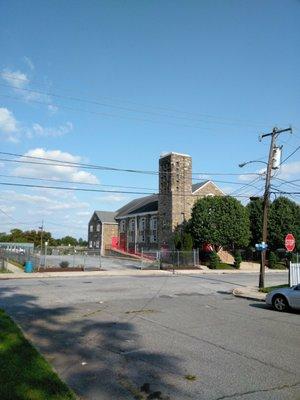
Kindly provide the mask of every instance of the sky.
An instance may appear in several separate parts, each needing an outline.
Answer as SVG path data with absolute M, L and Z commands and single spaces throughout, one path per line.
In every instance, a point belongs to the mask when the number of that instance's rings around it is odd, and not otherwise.
M 252 160 L 267 161 L 269 138 L 258 141 L 259 134 L 271 132 L 274 127 L 284 128 L 292 126 L 293 133 L 281 133 L 277 145 L 283 145 L 283 159 L 289 156 L 300 144 L 300 25 L 300 1 L 296 0 L 226 0 L 163 0 L 122 0 L 73 0 L 31 1 L 0 0 L 0 151 L 13 155 L 0 154 L 0 232 L 9 232 L 11 228 L 36 229 L 42 224 L 56 237 L 67 235 L 86 238 L 88 221 L 94 210 L 116 210 L 140 194 L 115 192 L 156 193 L 158 184 L 157 175 L 83 168 L 79 166 L 68 167 L 7 161 L 31 161 L 15 154 L 126 169 L 157 171 L 159 155 L 171 151 L 189 154 L 193 160 L 194 180 L 211 179 L 228 194 L 236 195 L 244 204 L 249 196 L 263 193 L 263 177 L 249 186 L 256 176 L 239 174 L 262 172 L 263 164 L 253 163 L 240 169 L 237 164 Z M 295 181 L 300 178 L 300 150 L 283 164 L 273 181 L 276 190 L 299 193 L 300 182 L 287 183 L 279 180 Z M 85 188 L 101 191 L 87 192 L 16 186 L 15 184 Z M 288 196 L 299 203 L 300 196 L 294 194 Z

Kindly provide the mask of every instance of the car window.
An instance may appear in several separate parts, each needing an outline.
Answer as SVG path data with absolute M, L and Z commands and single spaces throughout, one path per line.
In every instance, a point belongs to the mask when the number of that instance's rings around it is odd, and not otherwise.
M 295 286 L 294 290 L 299 290 L 300 292 L 300 284 L 299 284 Z

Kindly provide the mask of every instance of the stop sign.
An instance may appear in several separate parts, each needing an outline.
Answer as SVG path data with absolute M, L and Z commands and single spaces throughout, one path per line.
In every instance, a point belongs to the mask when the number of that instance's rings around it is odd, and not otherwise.
M 294 250 L 295 246 L 295 239 L 293 235 L 294 234 L 287 234 L 285 238 L 285 246 L 287 251 L 292 252 Z

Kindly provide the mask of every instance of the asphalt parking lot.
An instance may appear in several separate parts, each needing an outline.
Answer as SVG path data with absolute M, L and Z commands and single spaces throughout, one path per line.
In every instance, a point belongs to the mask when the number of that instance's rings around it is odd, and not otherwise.
M 150 386 L 150 393 L 157 392 L 161 399 L 205 399 L 212 400 L 231 399 L 246 400 L 259 399 L 300 400 L 300 315 L 296 312 L 280 314 L 266 307 L 264 303 L 235 298 L 229 293 L 232 288 L 256 283 L 257 277 L 252 274 L 230 274 L 226 275 L 144 277 L 140 276 L 120 277 L 95 277 L 12 280 L 0 282 L 0 305 L 19 323 L 26 334 L 48 359 L 63 378 L 83 400 L 148 398 L 139 388 Z M 286 274 L 267 274 L 267 284 L 286 283 Z

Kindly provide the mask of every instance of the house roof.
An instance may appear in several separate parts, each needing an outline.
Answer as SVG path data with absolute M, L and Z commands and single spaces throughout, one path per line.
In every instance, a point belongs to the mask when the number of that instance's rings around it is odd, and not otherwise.
M 131 201 L 119 209 L 115 212 L 103 211 L 95 211 L 95 213 L 101 222 L 111 223 L 115 223 L 116 219 L 124 217 L 130 215 L 153 212 L 158 212 L 158 194 L 153 194 L 155 195 L 151 195 L 135 199 Z M 192 194 L 193 194 L 200 189 L 206 185 L 211 180 L 203 180 L 205 181 L 198 182 L 192 185 Z
M 193 193 L 201 188 L 206 184 L 211 181 L 207 180 L 203 180 L 205 181 L 198 182 L 192 185 L 192 193 Z
M 96 211 L 94 212 L 102 223 L 116 223 L 115 218 L 116 214 L 117 214 L 116 212 L 106 211 Z
M 133 200 L 118 210 L 116 214 L 116 218 L 119 218 L 123 216 L 134 214 L 150 212 L 154 212 L 158 210 L 158 195 L 156 194 L 140 198 Z

